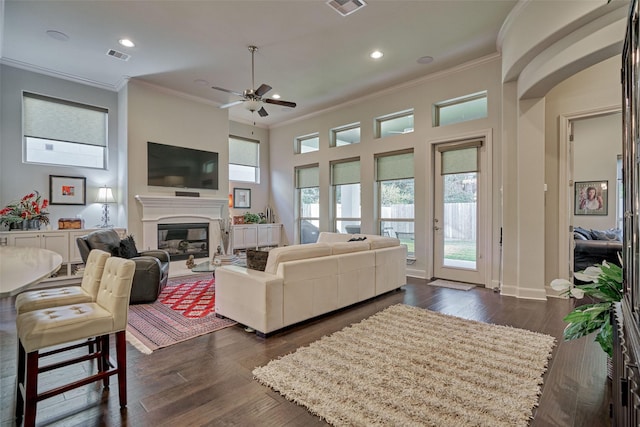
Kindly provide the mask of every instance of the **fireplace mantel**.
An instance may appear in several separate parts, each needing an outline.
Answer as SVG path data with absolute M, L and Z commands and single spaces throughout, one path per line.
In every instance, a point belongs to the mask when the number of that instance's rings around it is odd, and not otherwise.
M 158 239 L 157 224 L 162 223 L 184 223 L 209 222 L 210 247 L 215 248 L 220 244 L 220 226 L 219 221 L 223 219 L 224 209 L 229 201 L 225 198 L 163 196 L 137 195 L 135 197 L 142 207 L 143 239 L 143 248 L 148 249 L 157 249 Z

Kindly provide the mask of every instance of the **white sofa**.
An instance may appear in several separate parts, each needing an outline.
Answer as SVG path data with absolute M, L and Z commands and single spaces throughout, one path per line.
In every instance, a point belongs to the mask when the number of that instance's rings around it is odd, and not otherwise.
M 221 267 L 216 270 L 216 286 L 215 307 L 217 315 L 229 318 L 254 329 L 263 336 L 285 327 L 365 300 L 400 287 L 406 283 L 406 248 L 398 239 L 373 235 L 357 235 L 321 232 L 317 243 L 274 248 L 269 252 L 265 272 L 232 265 Z M 360 241 L 347 241 L 354 237 L 367 239 Z

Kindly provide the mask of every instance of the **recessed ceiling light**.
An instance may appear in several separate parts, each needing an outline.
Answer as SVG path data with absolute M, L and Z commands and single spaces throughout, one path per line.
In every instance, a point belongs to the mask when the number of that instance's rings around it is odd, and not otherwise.
M 370 55 L 370 57 L 374 59 L 378 59 L 382 57 L 383 57 L 383 53 L 381 51 L 375 50 Z
M 69 36 L 64 33 L 61 32 L 56 30 L 48 30 L 47 29 L 46 34 L 52 38 L 61 41 L 67 41 L 69 40 Z
M 273 94 L 272 97 L 274 99 L 279 99 L 282 97 L 278 94 Z
M 210 85 L 208 81 L 204 79 L 197 79 L 193 82 L 199 85 L 208 86 Z
M 128 47 L 130 48 L 135 47 L 135 43 L 128 39 L 120 39 L 119 42 L 122 46 Z
M 417 63 L 422 64 L 427 64 L 431 63 L 434 59 L 433 57 L 429 56 L 424 56 L 417 59 Z

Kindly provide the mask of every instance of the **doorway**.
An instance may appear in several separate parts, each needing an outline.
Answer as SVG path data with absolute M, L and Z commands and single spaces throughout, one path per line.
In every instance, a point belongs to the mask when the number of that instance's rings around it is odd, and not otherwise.
M 435 146 L 434 159 L 435 163 L 433 180 L 434 184 L 433 247 L 434 261 L 434 277 L 443 279 L 484 285 L 485 269 L 484 261 L 485 235 L 484 219 L 487 200 L 483 160 L 486 147 L 486 139 L 473 139 L 439 144 Z

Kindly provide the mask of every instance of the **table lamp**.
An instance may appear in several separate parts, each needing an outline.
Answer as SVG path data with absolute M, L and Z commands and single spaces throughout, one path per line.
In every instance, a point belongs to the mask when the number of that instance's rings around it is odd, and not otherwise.
M 109 223 L 109 204 L 116 202 L 113 195 L 111 187 L 104 186 L 99 189 L 97 198 L 96 199 L 96 203 L 103 203 L 102 215 L 101 219 L 102 223 L 99 227 L 102 228 L 110 228 L 114 226 Z

